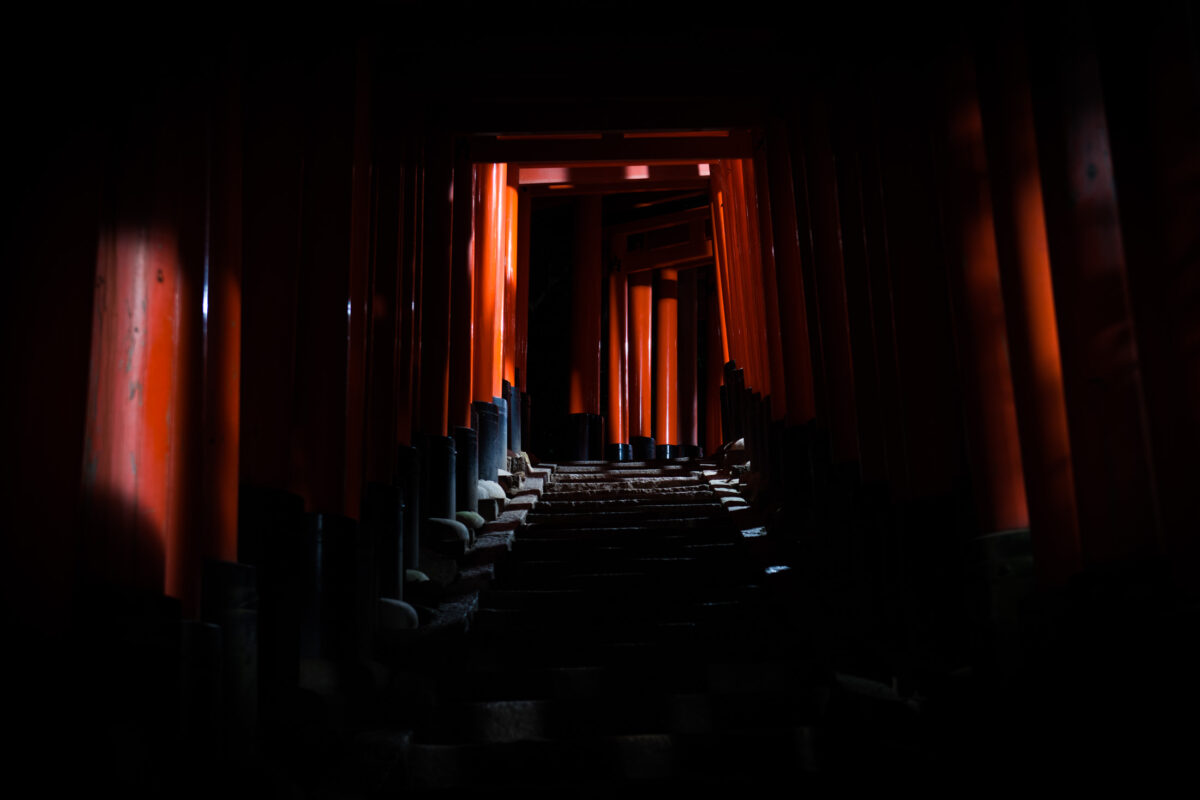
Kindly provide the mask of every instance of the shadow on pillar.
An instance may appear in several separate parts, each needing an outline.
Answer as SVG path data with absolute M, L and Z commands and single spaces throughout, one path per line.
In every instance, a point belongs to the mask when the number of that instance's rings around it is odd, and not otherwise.
M 477 430 L 465 427 L 456 427 L 454 434 L 456 450 L 456 507 L 458 511 L 478 512 L 477 486 L 479 475 L 479 447 Z
M 604 457 L 606 461 L 621 462 L 625 462 L 634 460 L 633 449 L 632 445 L 627 443 L 611 443 L 605 446 Z
M 362 517 L 362 523 L 373 539 L 376 557 L 376 578 L 381 597 L 403 600 L 404 566 L 404 525 L 405 507 L 402 488 L 379 483 L 371 483 L 367 486 Z
M 477 432 L 478 454 L 478 479 L 495 482 L 497 478 L 497 465 L 503 457 L 503 440 L 499 408 L 489 402 L 480 401 L 473 403 L 473 418 Z
M 404 510 L 402 543 L 403 547 L 402 562 L 406 570 L 420 570 L 419 554 L 421 507 L 421 462 L 419 450 L 413 446 L 401 445 L 397 451 L 397 484 L 402 494 Z
M 633 436 L 631 439 L 631 445 L 633 460 L 638 461 L 645 461 L 654 460 L 657 456 L 655 440 L 651 437 L 639 436 Z
M 502 381 L 503 388 L 502 392 L 507 408 L 507 423 L 508 443 L 507 448 L 515 453 L 523 451 L 523 440 L 521 394 L 507 381 Z
M 568 416 L 564 433 L 562 451 L 564 460 L 573 461 L 599 460 L 604 457 L 603 438 L 603 416 L 585 412 L 572 414 Z

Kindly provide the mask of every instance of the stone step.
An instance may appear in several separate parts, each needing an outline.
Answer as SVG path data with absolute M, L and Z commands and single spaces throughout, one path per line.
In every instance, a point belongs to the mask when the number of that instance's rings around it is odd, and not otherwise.
M 664 521 L 669 522 L 673 519 L 705 519 L 719 513 L 722 507 L 720 503 L 706 502 L 702 503 L 657 504 L 641 504 L 615 508 L 605 508 L 597 510 L 581 509 L 548 509 L 539 508 L 529 513 L 526 521 L 532 525 L 563 527 L 581 527 L 619 525 L 645 520 Z
M 733 538 L 728 521 L 719 517 L 698 516 L 691 518 L 660 520 L 641 525 L 632 522 L 627 524 L 593 525 L 563 528 L 552 524 L 529 523 L 519 532 L 522 538 L 552 537 L 556 538 L 568 535 L 574 538 L 610 538 L 615 541 L 624 538 L 661 538 L 685 534 L 699 540 L 716 537 Z
M 593 697 L 470 701 L 438 707 L 421 726 L 420 744 L 481 744 L 553 739 L 577 739 L 604 736 L 663 733 L 698 734 L 755 729 L 785 728 L 818 723 L 824 707 L 818 687 L 807 687 L 807 692 L 795 691 L 784 694 L 768 692 L 734 694 L 661 692 L 657 693 L 635 692 Z
M 711 777 L 728 779 L 716 785 L 769 786 L 784 779 L 793 788 L 800 776 L 818 766 L 819 729 L 808 726 L 783 726 L 769 729 L 697 734 L 650 733 L 478 744 L 412 744 L 409 755 L 407 788 L 411 791 L 447 790 L 512 791 L 524 789 L 554 790 L 586 788 L 594 796 L 608 796 L 612 789 L 629 786 L 655 788 L 686 782 L 712 787 Z

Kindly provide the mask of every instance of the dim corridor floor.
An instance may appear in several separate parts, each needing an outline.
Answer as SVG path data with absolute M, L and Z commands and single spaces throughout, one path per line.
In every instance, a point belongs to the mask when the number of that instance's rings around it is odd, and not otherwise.
M 420 796 L 464 795 L 497 788 L 554 790 L 565 796 L 609 796 L 620 787 L 685 787 L 764 788 L 780 780 L 790 787 L 818 781 L 840 760 L 837 731 L 827 724 L 835 693 L 833 676 L 814 659 L 805 637 L 772 594 L 773 569 L 750 556 L 750 544 L 706 478 L 716 474 L 712 464 L 679 461 L 617 464 L 595 462 L 559 465 L 516 536 L 510 553 L 495 564 L 495 579 L 480 594 L 469 633 L 426 651 L 412 678 L 425 688 L 404 757 L 401 793 Z

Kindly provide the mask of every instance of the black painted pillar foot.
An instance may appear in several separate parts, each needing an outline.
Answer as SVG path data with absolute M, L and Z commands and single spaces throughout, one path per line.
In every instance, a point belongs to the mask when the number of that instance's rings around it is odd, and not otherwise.
M 625 462 L 633 460 L 633 449 L 631 444 L 625 443 L 612 443 L 605 446 L 605 460 L 615 462 Z
M 656 457 L 656 451 L 655 440 L 651 437 L 635 436 L 631 438 L 631 444 L 633 455 L 633 460 L 638 461 L 643 461 L 654 460 Z

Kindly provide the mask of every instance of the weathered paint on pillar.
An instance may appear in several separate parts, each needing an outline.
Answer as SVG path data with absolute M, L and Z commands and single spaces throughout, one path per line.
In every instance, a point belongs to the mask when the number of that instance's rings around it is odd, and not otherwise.
M 629 300 L 629 326 L 630 340 L 628 373 L 629 377 L 629 436 L 652 437 L 652 334 L 651 330 L 653 293 L 651 273 L 643 272 L 631 275 L 628 282 Z
M 678 271 L 673 269 L 662 269 L 658 273 L 655 289 L 655 351 L 655 440 L 660 445 L 680 445 L 679 409 L 678 326 Z
M 572 358 L 570 366 L 569 412 L 600 414 L 600 374 L 601 334 L 600 304 L 602 285 L 601 197 L 596 194 L 577 199 L 576 215 L 574 272 L 572 278 Z
M 85 433 L 83 481 L 85 537 L 82 555 L 89 580 L 164 592 L 168 552 L 177 546 L 175 532 L 169 528 L 181 495 L 169 491 L 173 425 L 185 422 L 174 403 L 174 369 L 177 359 L 177 309 L 181 280 L 178 244 L 174 233 L 133 228 L 107 231 L 102 235 L 97 256 L 87 423 Z

